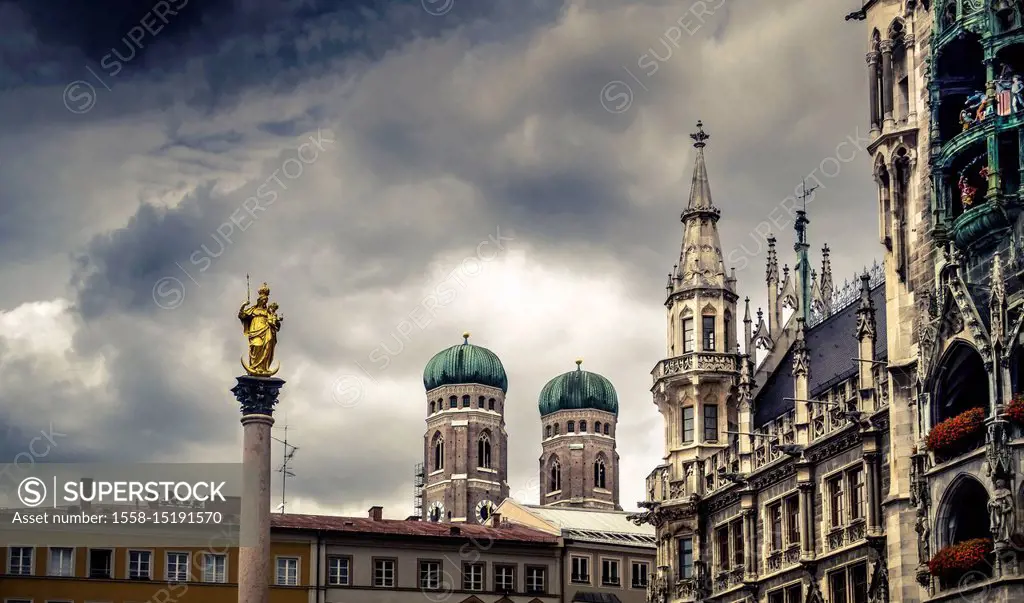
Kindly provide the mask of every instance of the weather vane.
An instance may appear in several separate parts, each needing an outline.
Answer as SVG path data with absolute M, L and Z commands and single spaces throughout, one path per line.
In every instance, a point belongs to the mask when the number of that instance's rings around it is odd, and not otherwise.
M 238 317 L 243 326 L 243 332 L 248 340 L 248 363 L 243 356 L 240 362 L 250 376 L 269 377 L 278 372 L 280 366 L 272 367 L 278 334 L 285 316 L 276 314 L 279 307 L 277 303 L 269 303 L 270 289 L 266 282 L 259 288 L 255 304 L 250 304 L 249 289 L 249 279 L 247 274 L 247 300 L 240 307 Z

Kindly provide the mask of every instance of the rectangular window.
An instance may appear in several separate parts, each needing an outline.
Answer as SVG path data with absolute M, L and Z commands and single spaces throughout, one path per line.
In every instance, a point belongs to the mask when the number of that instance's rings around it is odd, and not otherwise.
M 168 552 L 166 554 L 165 579 L 170 583 L 175 584 L 187 582 L 189 578 L 189 553 Z
M 830 528 L 836 528 L 845 525 L 845 516 L 843 506 L 844 499 L 843 484 L 843 477 L 839 476 L 829 480 L 827 487 L 830 509 Z
M 733 521 L 730 526 L 732 532 L 733 548 L 733 568 L 739 568 L 744 566 L 744 549 L 743 520 Z
M 328 585 L 333 586 L 343 586 L 350 585 L 351 560 L 347 557 L 328 557 Z
M 109 579 L 113 578 L 113 551 L 108 549 L 90 549 L 88 560 L 88 577 L 94 579 Z
M 648 585 L 649 565 L 645 562 L 637 562 L 635 561 L 631 563 L 631 586 L 634 588 L 646 588 Z
M 769 593 L 768 598 L 768 603 L 785 603 L 784 592 L 785 591 L 780 590 Z
M 619 561 L 611 559 L 602 559 L 602 585 L 607 586 L 620 586 L 619 567 Z
M 227 556 L 223 554 L 205 553 L 203 559 L 203 582 L 214 583 L 226 583 L 226 566 Z
M 495 565 L 494 568 L 495 577 L 494 578 L 496 591 L 502 593 L 513 593 L 516 589 L 515 566 L 505 565 Z
M 694 409 L 691 405 L 682 409 L 683 416 L 682 427 L 683 431 L 682 436 L 684 443 L 692 443 L 694 440 Z
M 435 590 L 441 587 L 441 563 L 438 561 L 421 561 L 419 567 L 419 583 L 421 589 Z
M 864 562 L 851 567 L 849 573 L 849 589 L 852 595 L 852 603 L 868 603 L 868 587 L 867 566 Z
M 684 579 L 689 579 L 693 577 L 693 542 L 691 538 L 683 538 L 678 541 L 679 553 L 679 578 Z
M 723 352 L 728 353 L 730 352 L 730 330 L 731 322 L 728 315 L 723 319 Z
M 683 353 L 692 353 L 694 350 L 694 320 L 691 318 L 684 318 L 682 322 L 683 338 Z
M 128 563 L 128 579 L 133 580 L 147 580 L 151 579 L 152 562 L 152 553 L 148 551 L 129 550 L 128 554 L 129 558 Z
M 793 545 L 800 542 L 800 518 L 799 499 L 797 495 L 792 495 L 785 500 L 786 513 L 787 517 L 787 528 L 788 538 L 787 545 Z
M 829 574 L 829 581 L 830 603 L 868 603 L 867 567 L 864 562 L 835 571 Z
M 276 564 L 276 584 L 286 586 L 298 586 L 298 558 L 290 557 L 278 557 Z
M 59 576 L 70 577 L 74 575 L 73 568 L 74 548 L 49 548 L 48 576 Z
M 783 530 L 782 507 L 782 503 L 776 503 L 768 507 L 768 514 L 771 532 L 770 537 L 770 548 L 772 552 L 779 551 L 783 548 Z
M 715 317 L 711 316 L 704 316 L 702 319 L 703 350 L 707 352 L 715 352 Z
M 785 588 L 786 598 L 786 603 L 803 603 L 802 598 L 802 584 L 795 584 Z
M 526 591 L 531 594 L 540 594 L 545 593 L 546 569 L 542 567 L 526 567 Z
M 850 471 L 848 475 L 849 489 L 849 499 L 851 520 L 857 520 L 865 518 L 865 481 L 864 483 L 865 475 L 862 467 L 858 467 Z
M 391 588 L 395 586 L 395 560 L 391 559 L 374 559 L 374 570 L 373 583 L 374 587 L 383 588 Z
M 703 406 L 704 412 L 704 421 L 703 425 L 704 435 L 705 442 L 718 442 L 718 405 L 707 404 Z
M 830 603 L 851 603 L 847 597 L 846 580 L 846 573 L 844 569 L 836 572 L 830 573 L 829 580 Z
M 12 575 L 31 575 L 32 571 L 32 557 L 34 549 L 31 547 L 10 547 L 8 557 L 8 573 Z
M 719 570 L 722 571 L 727 570 L 730 566 L 731 557 L 730 554 L 730 536 L 728 526 L 724 526 L 716 531 L 715 538 L 717 552 L 716 556 Z
M 590 583 L 589 566 L 589 558 L 574 556 L 571 559 L 571 581 L 575 583 Z
M 480 563 L 466 563 L 463 567 L 463 589 L 471 591 L 482 591 L 484 588 L 484 565 Z

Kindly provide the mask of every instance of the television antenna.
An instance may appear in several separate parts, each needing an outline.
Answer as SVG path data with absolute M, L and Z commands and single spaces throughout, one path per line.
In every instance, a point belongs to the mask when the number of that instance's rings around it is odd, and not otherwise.
M 282 475 L 282 481 L 281 502 L 275 510 L 279 510 L 283 514 L 285 513 L 286 503 L 286 489 L 287 479 L 296 475 L 292 470 L 290 466 L 298 447 L 289 444 L 288 439 L 288 424 L 286 423 L 283 428 L 283 439 L 271 436 L 274 441 L 280 442 L 283 446 L 283 460 L 281 465 L 276 471 Z

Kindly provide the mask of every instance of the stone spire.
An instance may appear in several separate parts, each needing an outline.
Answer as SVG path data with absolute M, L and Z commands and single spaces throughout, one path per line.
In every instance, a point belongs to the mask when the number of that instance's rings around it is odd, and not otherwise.
M 796 239 L 794 247 L 797 257 L 797 263 L 795 267 L 795 288 L 797 296 L 797 310 L 798 316 L 802 317 L 806 324 L 810 319 L 810 305 L 812 297 L 811 292 L 810 264 L 808 255 L 809 245 L 807 241 L 807 225 L 809 221 L 806 215 L 806 198 L 809 192 L 806 187 L 801 196 L 804 200 L 804 208 L 797 211 L 797 216 L 795 221 Z
M 820 294 L 824 308 L 823 314 L 828 317 L 832 312 L 832 300 L 835 290 L 830 259 L 830 250 L 827 244 L 822 247 L 822 268 L 820 284 Z
M 753 349 L 753 331 L 751 314 L 750 309 L 750 300 L 748 296 L 745 299 L 744 329 L 744 353 L 753 358 L 755 353 Z
M 675 290 L 712 287 L 731 290 L 733 286 L 725 270 L 717 224 L 722 212 L 713 205 L 703 149 L 709 136 L 704 130 L 702 122 L 697 121 L 697 132 L 690 134 L 697 152 L 687 207 L 681 215 L 684 231 L 679 262 L 675 277 Z
M 768 310 L 769 314 L 768 323 L 768 331 L 774 338 L 781 326 L 781 308 L 779 304 L 780 284 L 778 262 L 776 248 L 776 238 L 770 234 L 767 239 L 768 248 L 767 253 L 767 258 L 766 279 L 768 291 Z
M 876 334 L 875 307 L 872 299 L 870 295 L 870 275 L 865 271 L 861 277 L 860 300 L 857 312 L 857 335 L 858 340 L 868 337 L 874 338 Z

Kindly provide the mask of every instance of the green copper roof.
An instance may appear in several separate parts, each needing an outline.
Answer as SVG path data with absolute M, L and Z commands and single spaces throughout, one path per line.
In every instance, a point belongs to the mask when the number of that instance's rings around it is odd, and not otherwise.
M 500 388 L 503 392 L 507 392 L 507 376 L 502 364 L 498 357 L 488 349 L 468 343 L 469 334 L 465 333 L 463 344 L 456 345 L 439 352 L 426 364 L 423 375 L 424 388 L 428 391 L 444 385 L 471 384 L 480 384 Z
M 580 369 L 581 361 L 577 361 L 577 369 L 555 377 L 544 386 L 540 394 L 538 406 L 542 417 L 560 410 L 587 409 L 595 409 L 609 412 L 617 415 L 618 409 L 617 395 L 610 381 L 601 375 Z

